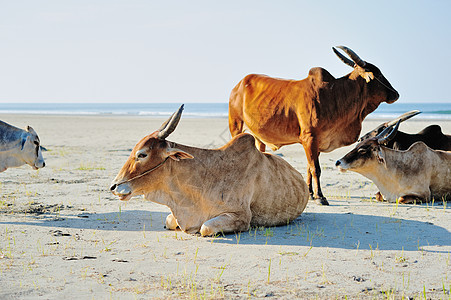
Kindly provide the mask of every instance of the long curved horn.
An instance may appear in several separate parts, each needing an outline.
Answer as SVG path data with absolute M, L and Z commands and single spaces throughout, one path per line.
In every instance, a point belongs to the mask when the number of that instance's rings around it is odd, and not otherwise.
M 393 139 L 397 132 L 401 121 L 399 119 L 393 129 L 392 128 L 393 126 L 388 127 L 381 132 L 381 133 L 376 136 L 378 138 L 377 142 L 381 145 L 388 143 L 389 141 Z M 387 132 L 391 129 L 390 133 Z
M 347 47 L 343 46 L 337 46 L 337 48 L 339 48 L 343 50 L 355 63 L 357 65 L 363 68 L 366 64 L 366 62 L 359 57 L 356 53 Z
M 333 47 L 332 48 L 334 52 L 338 57 L 341 61 L 350 66 L 353 68 L 355 67 L 355 63 L 351 60 L 346 57 L 337 50 L 335 49 L 337 48 Z
M 398 121 L 402 122 L 407 120 L 411 118 L 416 115 L 420 114 L 422 112 L 418 110 L 412 110 L 414 111 L 410 111 L 403 114 L 397 118 L 387 123 L 387 126 L 391 126 L 395 125 Z
M 162 125 L 158 131 L 159 131 L 158 136 L 157 134 L 158 139 L 163 140 L 169 136 L 175 129 L 179 122 L 184 108 L 184 104 L 182 104 L 177 111 L 173 113 L 169 119 L 165 122 Z

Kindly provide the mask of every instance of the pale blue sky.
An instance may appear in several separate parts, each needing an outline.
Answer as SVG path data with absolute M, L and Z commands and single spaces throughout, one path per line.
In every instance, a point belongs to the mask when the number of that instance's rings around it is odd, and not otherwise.
M 259 73 L 282 78 L 301 79 L 306 77 L 309 69 L 318 66 L 324 67 L 337 78 L 349 73 L 351 69 L 340 61 L 331 50 L 332 46 L 345 45 L 357 52 L 363 59 L 375 64 L 400 93 L 400 102 L 451 102 L 450 88 L 451 54 L 451 1 L 252 1 L 201 1 L 71 0 L 15 1 L 0 0 L 0 102 L 227 102 L 230 91 L 241 78 L 250 73 Z

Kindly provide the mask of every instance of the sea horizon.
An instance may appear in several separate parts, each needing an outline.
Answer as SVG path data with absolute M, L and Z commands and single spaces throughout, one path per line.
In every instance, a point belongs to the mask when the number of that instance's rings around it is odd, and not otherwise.
M 182 103 L 0 103 L 0 114 L 32 114 L 55 115 L 96 115 L 135 116 L 158 117 L 166 117 L 171 115 Z M 387 119 L 394 118 L 408 111 L 415 110 L 420 110 L 422 113 L 415 117 L 415 119 L 440 119 L 451 120 L 451 103 L 446 103 L 440 102 L 436 103 L 422 102 L 400 103 L 396 103 L 390 104 L 382 103 L 375 111 L 366 117 L 368 119 Z M 184 117 L 193 118 L 224 118 L 228 117 L 228 102 L 203 102 L 201 103 L 185 103 Z

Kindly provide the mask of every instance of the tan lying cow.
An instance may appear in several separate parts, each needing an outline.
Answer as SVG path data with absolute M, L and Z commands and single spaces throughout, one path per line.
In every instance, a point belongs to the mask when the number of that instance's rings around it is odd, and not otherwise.
M 134 148 L 130 156 L 112 183 L 110 190 L 122 200 L 129 200 L 132 196 L 144 195 L 146 199 L 168 206 L 172 211 L 166 219 L 166 228 L 171 229 L 181 228 L 185 233 L 199 233 L 204 237 L 220 232 L 246 231 L 251 226 L 271 226 L 284 225 L 298 217 L 304 209 L 308 201 L 308 188 L 300 173 L 279 157 L 258 151 L 254 146 L 255 140 L 251 134 L 239 134 L 223 147 L 214 150 L 195 148 L 167 141 L 166 137 L 174 130 L 180 118 L 183 108 L 183 104 L 178 111 L 155 132 L 143 138 Z
M 382 146 L 395 136 L 399 123 L 399 121 L 394 128 L 389 127 L 375 137 L 367 139 L 361 142 L 350 152 L 336 162 L 336 166 L 342 171 L 350 170 L 358 173 L 368 178 L 374 182 L 379 189 L 384 198 L 390 202 L 394 202 L 398 199 L 399 203 L 429 202 L 431 198 L 440 199 L 446 199 L 451 196 L 451 152 L 431 149 L 422 142 L 416 142 L 407 151 L 395 150 Z

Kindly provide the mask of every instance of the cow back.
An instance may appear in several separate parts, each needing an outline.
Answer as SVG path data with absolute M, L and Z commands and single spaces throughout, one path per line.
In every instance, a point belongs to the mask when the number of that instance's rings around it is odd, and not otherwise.
M 20 129 L 5 122 L 1 121 L 0 122 L 0 151 L 6 151 L 11 149 L 14 145 L 18 143 L 24 133 L 25 135 L 26 133 L 24 130 Z
M 251 225 L 256 226 L 270 226 L 283 225 L 293 220 L 299 216 L 306 207 L 308 200 L 308 188 L 301 174 L 282 158 L 278 156 L 267 153 L 262 153 L 254 147 L 254 138 L 248 134 L 240 134 L 222 149 L 227 150 L 229 157 L 239 153 L 240 160 L 238 162 L 241 170 L 238 176 L 241 177 L 242 185 L 246 185 L 246 191 L 250 197 L 250 209 L 252 213 Z M 247 153 L 245 160 L 243 160 L 243 153 Z

